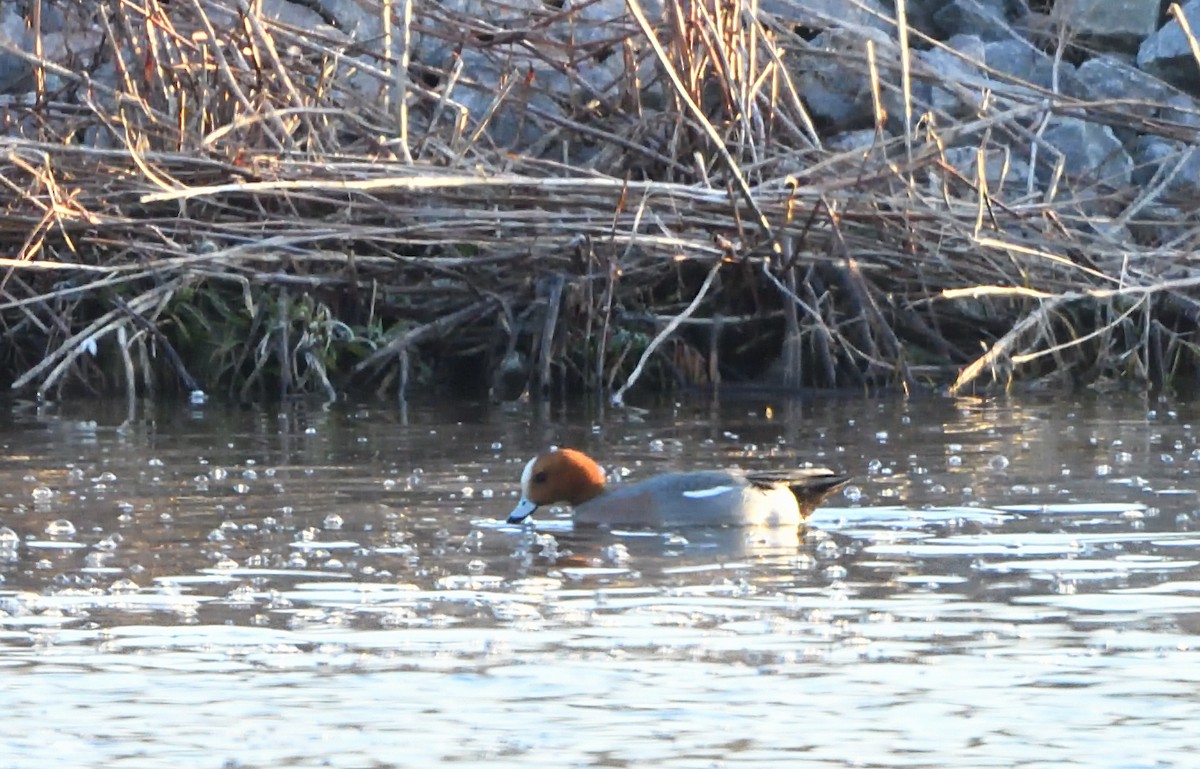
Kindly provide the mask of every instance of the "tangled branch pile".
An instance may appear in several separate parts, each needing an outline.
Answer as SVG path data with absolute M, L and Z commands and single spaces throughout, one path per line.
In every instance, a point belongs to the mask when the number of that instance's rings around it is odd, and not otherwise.
M 812 49 L 800 28 L 743 0 L 672 0 L 661 7 L 562 2 L 470 12 L 446 4 L 373 0 L 381 35 L 365 40 L 330 25 L 299 25 L 257 3 L 228 0 L 61 0 L 65 32 L 30 51 L 0 40 L 0 50 L 26 64 L 26 90 L 4 98 L 0 180 L 8 192 L 0 218 L 4 380 L 48 395 L 62 389 L 211 389 L 237 396 L 405 387 L 449 377 L 508 393 L 564 386 L 617 391 L 642 376 L 661 385 L 753 381 L 790 387 L 973 385 L 1012 378 L 1081 383 L 1127 378 L 1145 384 L 1171 384 L 1196 372 L 1197 274 L 1188 261 L 1195 217 L 1181 212 L 1173 227 L 1142 225 L 1149 198 L 1093 179 L 1047 178 L 1036 165 L 1011 162 L 1013 147 L 1056 161 L 1038 134 L 1048 115 L 1066 115 L 1167 136 L 1179 128 L 1109 103 L 1087 103 L 1002 77 L 971 114 L 951 118 L 923 105 L 913 89 L 932 80 L 895 41 L 921 38 L 902 24 L 884 39 L 861 30 L 861 44 L 833 53 Z M 830 138 L 809 114 L 795 75 L 815 59 L 861 81 L 877 118 L 852 140 Z M 25 18 L 35 36 L 42 0 L 29 0 Z M 945 92 L 979 92 L 972 83 L 937 82 Z

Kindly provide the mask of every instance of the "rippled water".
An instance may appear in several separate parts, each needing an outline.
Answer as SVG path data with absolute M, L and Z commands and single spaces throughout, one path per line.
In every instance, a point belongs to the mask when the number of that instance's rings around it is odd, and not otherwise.
M 1094 396 L 1079 400 L 851 400 L 701 404 L 594 415 L 437 404 L 401 413 L 379 405 L 347 410 L 162 408 L 126 425 L 103 405 L 13 406 L 0 431 L 0 668 L 3 672 L 0 767 L 95 766 L 118 767 L 621 766 L 690 767 L 1185 767 L 1197 765 L 1200 663 L 1200 532 L 1195 477 L 1200 468 L 1199 414 L 1193 406 Z M 668 469 L 735 465 L 760 468 L 814 461 L 856 475 L 856 483 L 800 530 L 573 531 L 565 516 L 541 513 L 536 529 L 503 525 L 523 462 L 550 443 L 580 445 L 632 479 Z

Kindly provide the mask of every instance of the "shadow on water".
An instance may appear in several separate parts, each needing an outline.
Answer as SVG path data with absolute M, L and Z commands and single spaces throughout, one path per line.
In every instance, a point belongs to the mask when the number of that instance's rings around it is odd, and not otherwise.
M 162 409 L 124 426 L 121 405 L 17 407 L 0 431 L 0 657 L 11 724 L 3 766 L 394 766 L 505 764 L 560 766 L 1186 766 L 1196 753 L 1194 690 L 1200 675 L 1200 541 L 1195 482 L 1200 462 L 1195 408 L 1124 399 L 849 401 L 681 405 L 645 412 L 535 415 L 468 404 L 413 406 L 405 416 L 376 406 L 332 410 Z M 504 525 L 525 460 L 550 443 L 579 445 L 631 480 L 667 470 L 736 465 L 758 469 L 812 462 L 852 473 L 856 481 L 800 529 L 575 530 L 565 510 L 540 512 L 535 526 Z

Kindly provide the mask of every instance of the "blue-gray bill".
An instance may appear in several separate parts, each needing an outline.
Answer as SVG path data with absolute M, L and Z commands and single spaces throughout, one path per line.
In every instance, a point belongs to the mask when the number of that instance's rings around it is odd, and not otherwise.
M 507 523 L 512 524 L 521 523 L 539 507 L 526 498 L 522 497 L 510 514 L 507 519 Z

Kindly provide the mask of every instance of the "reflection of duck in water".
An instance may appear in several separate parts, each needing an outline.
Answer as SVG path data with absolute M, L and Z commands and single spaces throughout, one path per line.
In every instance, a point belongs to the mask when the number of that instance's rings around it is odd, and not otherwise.
M 823 467 L 773 471 L 716 470 L 668 473 L 633 483 L 607 487 L 603 470 L 588 456 L 574 449 L 558 449 L 537 456 L 526 465 L 521 480 L 521 499 L 508 518 L 508 523 L 520 523 L 542 505 L 563 502 L 572 505 L 576 524 L 656 528 L 686 526 L 798 526 L 822 501 L 847 483 L 848 477 Z

